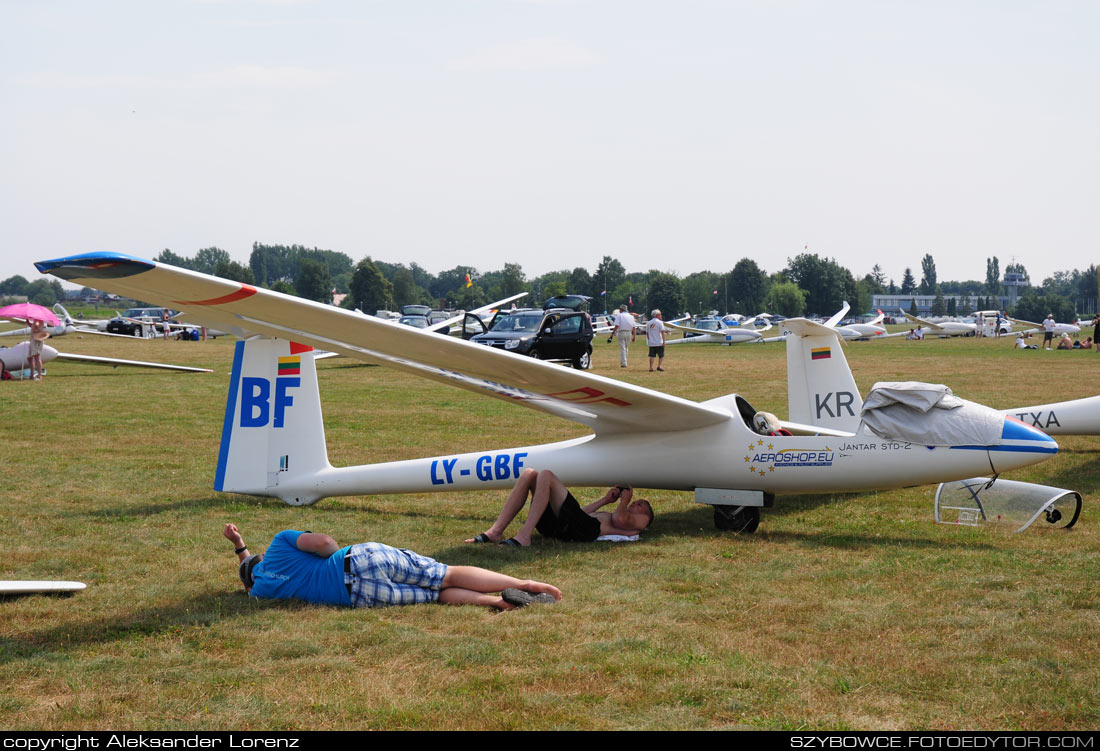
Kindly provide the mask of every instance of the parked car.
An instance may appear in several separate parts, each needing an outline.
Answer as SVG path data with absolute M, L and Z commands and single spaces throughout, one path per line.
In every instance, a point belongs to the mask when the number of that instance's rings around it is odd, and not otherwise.
M 710 331 L 718 332 L 722 327 L 721 322 L 717 318 L 708 316 L 697 319 L 693 325 L 694 328 Z M 689 338 L 703 335 L 698 332 L 683 331 L 683 338 Z
M 106 332 L 140 337 L 144 335 L 142 323 L 148 323 L 159 324 L 164 318 L 164 308 L 156 307 L 148 307 L 144 308 L 129 308 L 121 316 L 110 319 L 106 326 Z
M 591 365 L 593 331 L 588 314 L 564 308 L 541 310 L 528 308 L 498 312 L 487 327 L 476 315 L 467 314 L 464 321 L 464 337 L 474 342 L 539 359 L 570 362 L 576 369 L 588 369 Z M 471 336 L 471 331 L 482 331 Z
M 420 315 L 402 315 L 398 321 L 399 324 L 410 326 L 423 329 L 429 326 L 428 318 Z

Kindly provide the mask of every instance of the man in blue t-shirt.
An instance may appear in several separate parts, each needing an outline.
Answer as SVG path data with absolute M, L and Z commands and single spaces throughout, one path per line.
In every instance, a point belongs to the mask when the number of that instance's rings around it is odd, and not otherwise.
M 285 529 L 275 536 L 265 553 L 251 554 L 235 524 L 225 524 L 223 535 L 233 543 L 239 562 L 239 575 L 246 590 L 252 596 L 275 599 L 298 599 L 310 602 L 351 607 L 376 607 L 439 601 L 446 604 L 474 604 L 505 610 L 537 602 L 555 602 L 561 599 L 561 592 L 551 585 L 533 580 L 523 580 L 474 566 L 450 566 L 413 552 L 373 542 L 341 547 L 329 535 Z

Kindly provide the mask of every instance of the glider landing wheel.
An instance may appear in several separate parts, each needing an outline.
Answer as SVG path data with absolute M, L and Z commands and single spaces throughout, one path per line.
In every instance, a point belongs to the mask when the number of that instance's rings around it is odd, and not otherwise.
M 714 524 L 719 530 L 750 534 L 757 529 L 760 519 L 760 511 L 758 507 L 739 507 L 714 505 Z

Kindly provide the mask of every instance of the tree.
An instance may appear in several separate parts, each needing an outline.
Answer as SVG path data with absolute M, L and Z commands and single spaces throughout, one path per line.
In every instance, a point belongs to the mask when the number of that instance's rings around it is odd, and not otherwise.
M 351 290 L 345 304 L 351 307 L 357 307 L 369 315 L 373 315 L 378 310 L 387 310 L 393 307 L 393 286 L 381 273 L 369 256 L 359 262 L 353 275 L 351 285 Z
M 528 290 L 525 275 L 520 264 L 506 263 L 501 273 L 500 288 L 501 298 L 511 296 Z
M 193 269 L 193 265 L 191 260 L 177 254 L 167 248 L 153 258 L 154 262 L 169 264 L 180 268 Z
M 625 277 L 625 269 L 619 261 L 609 256 L 604 256 L 593 277 L 593 285 L 600 288 L 593 291 L 595 296 L 605 291 L 609 293 L 620 285 Z M 605 303 L 617 305 L 626 300 L 609 300 Z
M 566 283 L 564 280 L 557 280 L 545 284 L 542 288 L 541 295 L 544 300 L 568 294 Z
M 488 302 L 488 297 L 480 285 L 475 284 L 468 287 L 464 285 L 448 293 L 445 298 L 448 306 L 457 309 L 468 310 L 482 306 Z
M 947 312 L 947 307 L 944 299 L 942 290 L 939 285 L 936 285 L 935 290 L 935 298 L 931 310 L 931 314 L 934 316 L 944 316 Z
M 1030 290 L 1018 299 L 1013 313 L 1015 317 L 1034 322 L 1041 322 L 1049 312 L 1053 315 L 1056 322 L 1072 322 L 1076 316 L 1073 304 L 1065 297 L 1055 294 L 1048 294 L 1040 295 Z
M 833 259 L 824 259 L 815 254 L 803 253 L 788 261 L 788 267 L 781 273 L 788 279 L 796 283 L 806 294 L 806 306 L 809 311 L 830 315 L 841 308 L 844 301 L 854 301 L 858 297 L 855 280 L 850 271 L 842 267 Z
M 214 271 L 214 275 L 224 279 L 227 279 L 251 285 L 255 284 L 253 272 L 250 268 L 234 261 L 222 261 L 217 264 Z
M 332 303 L 332 283 L 328 268 L 323 262 L 304 257 L 300 262 L 298 276 L 295 285 L 301 297 L 323 303 Z
M 413 304 L 417 303 L 419 299 L 411 270 L 403 267 L 396 271 L 393 281 L 393 296 L 395 305 L 399 308 L 405 305 Z
M 884 272 L 879 264 L 875 264 L 872 269 L 870 276 L 879 289 L 875 294 L 881 294 L 881 290 L 885 288 L 887 279 Z
M 479 277 L 477 270 L 473 267 L 467 266 L 457 266 L 452 269 L 441 272 L 435 277 L 429 290 L 433 298 L 438 299 L 448 298 L 450 293 L 467 286 L 467 275 L 471 282 L 477 282 Z
M 228 252 L 216 247 L 210 247 L 208 248 L 200 249 L 193 258 L 191 268 L 196 271 L 206 274 L 214 274 L 217 267 L 220 262 L 228 263 L 232 260 Z
M 720 275 L 708 270 L 693 273 L 684 278 L 681 283 L 685 301 L 688 310 L 703 313 L 712 309 L 720 309 L 722 305 L 722 295 L 724 284 Z M 717 289 L 718 295 L 714 294 Z
M 59 282 L 55 280 L 49 281 L 45 279 L 37 279 L 27 285 L 24 292 L 29 302 L 46 307 L 50 307 L 64 296 L 64 291 Z
M 922 269 L 922 279 L 919 286 L 920 294 L 929 295 L 935 292 L 937 285 L 937 275 L 935 265 L 933 258 L 930 254 L 926 254 L 921 261 Z
M 911 301 L 911 305 L 909 311 L 910 315 L 917 316 L 920 314 L 914 297 Z
M 957 308 L 957 315 L 966 316 L 970 314 L 974 309 L 968 293 L 963 293 L 962 297 L 959 302 Z
M 856 282 L 856 296 L 854 300 L 850 301 L 854 308 L 855 314 L 861 314 L 870 311 L 873 303 L 873 281 L 869 281 L 865 279 Z
M 661 310 L 665 318 L 675 317 L 685 310 L 685 301 L 681 281 L 673 275 L 666 273 L 659 273 L 650 281 L 647 299 L 647 305 L 650 310 L 657 309 Z
M 298 296 L 297 290 L 295 289 L 293 285 L 286 281 L 280 279 L 274 282 L 270 287 L 271 290 L 280 293 L 294 296 Z M 350 300 L 350 296 L 346 300 Z
M 951 297 L 947 302 L 947 315 L 953 317 L 958 316 L 957 309 L 957 301 L 955 297 Z
M 916 291 L 917 286 L 910 267 L 906 267 L 904 272 L 903 279 L 900 289 L 900 294 L 905 295 L 911 295 Z
M 999 265 L 999 259 L 995 256 L 991 258 L 987 258 L 986 283 L 986 291 L 990 294 L 998 296 L 1001 292 Z
M 26 290 L 30 283 L 28 280 L 20 275 L 14 275 L 0 283 L 0 295 L 27 295 Z
M 886 286 L 876 281 L 875 276 L 869 273 L 860 281 L 871 294 L 884 294 L 886 291 Z
M 588 271 L 582 267 L 578 267 L 573 269 L 568 280 L 569 294 L 574 294 L 594 296 L 599 294 L 599 290 L 593 291 L 593 285 L 592 278 Z
M 728 275 L 728 292 L 731 310 L 746 315 L 755 315 L 764 310 L 770 282 L 766 273 L 751 258 L 742 258 L 734 267 Z
M 805 292 L 792 282 L 785 281 L 771 284 L 764 303 L 767 310 L 779 315 L 790 317 L 800 316 L 806 311 Z

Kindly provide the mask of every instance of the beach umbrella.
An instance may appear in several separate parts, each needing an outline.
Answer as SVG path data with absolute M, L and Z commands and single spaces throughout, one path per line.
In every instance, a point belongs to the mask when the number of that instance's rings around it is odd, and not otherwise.
M 31 303 L 18 303 L 0 308 L 0 318 L 25 322 L 29 324 L 31 320 L 39 320 L 53 326 L 59 325 L 60 321 L 54 313 L 47 308 Z

